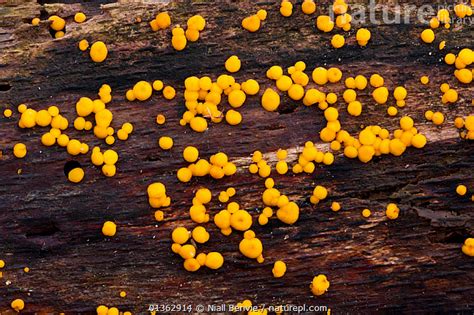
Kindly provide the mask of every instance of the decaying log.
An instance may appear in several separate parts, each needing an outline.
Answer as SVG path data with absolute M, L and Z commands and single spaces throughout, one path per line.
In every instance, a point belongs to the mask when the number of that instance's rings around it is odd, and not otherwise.
M 472 167 L 474 163 L 473 144 L 461 140 L 452 122 L 455 116 L 472 114 L 473 86 L 460 85 L 452 75 L 453 69 L 440 61 L 446 52 L 474 46 L 472 25 L 437 31 L 437 40 L 447 40 L 447 48 L 443 51 L 418 41 L 422 24 L 369 26 L 374 36 L 366 48 L 360 48 L 354 40 L 356 27 L 348 33 L 346 46 L 336 51 L 328 44 L 332 35 L 319 33 L 314 26 L 314 16 L 303 16 L 296 5 L 294 16 L 285 20 L 277 13 L 279 2 L 189 1 L 166 3 L 162 1 L 53 1 L 27 0 L 0 6 L 0 100 L 2 109 L 24 103 L 36 109 L 55 104 L 72 122 L 75 102 L 82 96 L 94 97 L 102 83 L 111 85 L 114 97 L 109 107 L 114 114 L 114 127 L 130 120 L 136 128 L 128 141 L 113 145 L 120 155 L 117 176 L 106 179 L 85 155 L 75 158 L 86 168 L 85 182 L 72 186 L 63 175 L 64 162 L 71 159 L 62 147 L 46 148 L 40 144 L 41 129 L 22 130 L 17 127 L 18 112 L 10 119 L 0 117 L 2 159 L 0 163 L 0 258 L 7 263 L 0 286 L 0 312 L 7 311 L 13 298 L 24 298 L 27 312 L 92 312 L 100 303 L 139 313 L 146 311 L 150 303 L 181 303 L 192 304 L 235 303 L 249 298 L 256 304 L 291 304 L 328 305 L 334 312 L 401 311 L 408 312 L 473 311 L 474 260 L 460 252 L 461 243 L 474 233 L 473 202 L 454 193 L 457 184 L 462 183 L 474 189 Z M 182 260 L 171 252 L 170 230 L 179 225 L 194 226 L 187 213 L 195 190 L 202 185 L 216 193 L 230 186 L 237 188 L 236 200 L 256 217 L 262 207 L 263 180 L 247 172 L 252 151 L 261 150 L 273 162 L 277 148 L 288 148 L 292 163 L 308 139 L 325 149 L 318 136 L 325 123 L 320 109 L 304 106 L 285 97 L 278 113 L 262 111 L 259 96 L 249 97 L 241 111 L 244 123 L 236 127 L 225 124 L 211 125 L 206 133 L 198 134 L 177 124 L 184 109 L 182 94 L 183 79 L 191 75 L 208 75 L 215 78 L 224 72 L 223 62 L 233 53 L 242 59 L 242 69 L 236 76 L 238 81 L 255 77 L 263 89 L 274 83 L 265 78 L 265 70 L 276 64 L 287 67 L 302 59 L 310 72 L 315 66 L 338 66 L 346 76 L 382 74 L 389 89 L 402 84 L 408 89 L 407 105 L 399 112 L 414 117 L 416 126 L 430 141 L 423 150 L 410 148 L 402 157 L 382 156 L 365 165 L 337 154 L 334 166 L 318 167 L 313 175 L 272 175 L 279 189 L 301 206 L 300 220 L 292 227 L 273 220 L 267 225 L 253 228 L 264 244 L 265 261 L 262 265 L 244 258 L 237 250 L 241 235 L 222 236 L 212 223 L 206 226 L 213 237 L 198 250 L 223 252 L 226 264 L 217 271 L 202 270 L 192 274 L 183 269 Z M 204 158 L 223 150 L 239 165 L 237 175 L 217 181 L 202 177 L 184 185 L 176 180 L 176 170 L 185 165 L 180 154 L 186 145 L 196 145 Z M 160 10 L 170 11 L 174 23 L 184 25 L 190 16 L 201 13 L 208 23 L 199 41 L 178 52 L 172 50 L 170 31 L 151 32 L 147 22 Z M 338 103 L 343 127 L 355 135 L 362 125 L 378 124 L 394 131 L 400 117 L 387 117 L 386 106 L 374 105 L 368 89 L 359 94 L 365 109 L 360 117 L 348 116 L 342 101 Z M 159 79 L 178 88 L 178 97 L 170 102 L 157 95 L 145 103 L 127 102 L 122 95 L 140 79 L 151 80 Z M 157 224 L 146 198 L 146 186 L 155 181 L 164 182 L 174 203 L 165 212 L 165 222 Z M 110 52 L 106 61 L 98 65 L 76 47 L 83 37 L 90 41 L 104 40 Z M 259 32 L 252 34 L 241 29 L 240 20 L 261 8 L 272 10 Z M 53 40 L 46 18 L 53 13 L 68 18 L 65 38 Z M 328 294 L 315 298 L 309 289 L 311 279 L 321 272 L 332 282 Z M 441 105 L 439 87 L 445 81 L 457 87 L 461 99 L 454 105 Z M 315 183 L 330 188 L 330 198 L 313 207 L 308 201 Z M 422 114 L 428 109 L 444 111 L 449 120 L 439 128 L 425 121 Z M 99 231 L 105 220 L 115 220 L 119 226 L 116 237 L 106 240 Z M 277 258 L 286 261 L 289 270 L 283 279 L 273 279 L 270 269 Z M 390 222 L 383 213 L 388 202 L 396 202 L 402 211 L 399 219 Z M 92 145 L 107 146 L 90 134 L 73 130 L 67 133 Z M 167 153 L 159 149 L 157 140 L 162 134 L 174 137 L 175 147 Z M 17 160 L 11 152 L 14 144 L 20 141 L 28 145 L 28 156 Z M 72 24 L 73 14 L 81 9 L 89 18 L 85 24 Z M 341 95 L 342 83 L 321 88 Z M 161 112 L 167 119 L 165 126 L 157 126 L 154 117 Z M 329 209 L 331 201 L 341 202 L 342 210 L 336 214 Z M 366 207 L 373 210 L 373 217 L 365 220 L 359 212 Z M 209 209 L 212 215 L 222 208 L 215 197 Z M 422 74 L 431 76 L 428 87 L 418 83 Z M 43 20 L 38 28 L 30 25 L 31 18 L 41 16 Z M 127 291 L 127 298 L 118 297 L 121 290 Z M 29 274 L 22 271 L 24 266 L 31 267 Z

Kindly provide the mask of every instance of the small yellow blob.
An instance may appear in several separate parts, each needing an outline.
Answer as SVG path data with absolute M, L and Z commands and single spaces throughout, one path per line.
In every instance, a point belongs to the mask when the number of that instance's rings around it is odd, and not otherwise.
M 370 217 L 371 216 L 371 212 L 370 210 L 366 208 L 366 210 L 365 208 L 362 212 L 362 216 L 366 218 Z
M 81 51 L 86 51 L 89 46 L 89 42 L 85 39 L 84 39 L 79 42 L 78 46 Z
M 277 278 L 283 277 L 286 272 L 287 268 L 286 264 L 282 261 L 279 260 L 274 263 L 274 265 L 272 271 L 274 277 Z
M 103 225 L 102 230 L 103 235 L 112 237 L 113 236 L 116 234 L 116 225 L 114 222 L 110 221 L 106 221 Z
M 323 295 L 328 289 L 330 285 L 330 283 L 325 275 L 321 274 L 315 277 L 314 277 L 312 282 L 310 286 L 312 293 L 317 296 Z
M 86 16 L 83 12 L 79 12 L 75 14 L 74 19 L 76 23 L 82 23 L 86 20 Z
M 77 183 L 81 182 L 84 177 L 84 171 L 82 168 L 78 167 L 77 167 L 68 172 L 68 176 L 67 176 L 69 181 L 73 183 Z
M 101 41 L 98 41 L 93 44 L 92 45 L 90 51 L 90 56 L 93 61 L 97 63 L 99 63 L 103 62 L 106 58 L 108 54 L 108 50 L 105 44 Z
M 27 149 L 25 144 L 21 143 L 16 143 L 13 149 L 13 154 L 14 152 L 15 157 L 20 158 L 21 158 L 25 157 L 27 153 Z
M 237 55 L 233 55 L 226 60 L 225 65 L 226 70 L 232 73 L 238 72 L 240 70 L 241 66 L 241 62 Z
M 464 185 L 461 184 L 456 187 L 456 193 L 461 196 L 464 196 L 467 192 L 467 187 Z
M 25 305 L 24 301 L 21 299 L 16 299 L 11 302 L 11 308 L 17 312 L 18 312 L 24 309 Z

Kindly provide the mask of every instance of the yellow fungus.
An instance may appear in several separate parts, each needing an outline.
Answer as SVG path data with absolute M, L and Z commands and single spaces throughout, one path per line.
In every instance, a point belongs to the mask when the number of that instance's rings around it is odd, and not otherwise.
M 464 196 L 467 192 L 467 187 L 465 185 L 461 185 L 461 184 L 456 187 L 456 193 L 461 196 Z
M 345 43 L 345 41 L 344 36 L 337 34 L 333 36 L 331 40 L 331 45 L 335 48 L 337 49 L 343 47 Z
M 78 44 L 79 49 L 82 51 L 84 51 L 88 49 L 89 47 L 89 43 L 86 39 L 82 39 L 84 40 L 81 40 Z
M 24 301 L 21 299 L 16 299 L 12 301 L 10 307 L 17 312 L 19 312 L 24 309 L 25 305 Z
M 62 31 L 64 28 L 66 24 L 66 21 L 60 17 L 55 15 L 53 15 L 49 17 L 48 20 L 51 21 L 50 27 L 55 31 Z
M 243 82 L 241 86 L 243 91 L 248 95 L 255 95 L 259 92 L 260 88 L 260 87 L 257 81 L 252 79 L 250 79 L 244 82 Z
M 366 218 L 370 217 L 371 216 L 371 212 L 370 210 L 366 208 L 366 210 L 365 208 L 362 212 L 362 216 Z
M 40 19 L 38 18 L 33 18 L 31 22 L 32 25 L 35 26 L 39 25 L 40 21 Z
M 176 92 L 174 88 L 170 86 L 165 86 L 163 90 L 163 97 L 164 95 L 165 99 L 170 100 L 174 98 L 176 94 Z
M 253 259 L 255 259 L 262 255 L 263 250 L 263 246 L 261 242 L 258 238 L 256 238 L 254 233 L 251 231 L 247 231 L 245 234 L 244 232 L 244 237 L 239 244 L 239 249 L 242 254 L 247 257 Z M 253 233 L 247 233 L 251 232 Z
M 225 67 L 228 72 L 234 73 L 239 71 L 241 67 L 241 62 L 237 55 L 233 55 L 227 59 L 225 63 Z
M 250 32 L 254 32 L 258 31 L 261 25 L 261 20 L 258 15 L 253 15 L 243 19 L 241 23 L 242 27 Z
M 270 111 L 276 111 L 278 108 L 280 104 L 280 98 L 279 94 L 272 89 L 271 88 L 267 88 L 262 96 L 261 101 L 262 106 L 265 110 Z
M 368 29 L 362 28 L 361 28 L 357 31 L 356 35 L 356 39 L 359 45 L 362 46 L 366 46 L 371 37 L 371 33 Z
M 111 237 L 115 235 L 116 233 L 116 225 L 114 222 L 110 221 L 106 221 L 103 225 L 102 230 L 103 235 Z
M 474 238 L 467 238 L 462 246 L 462 252 L 467 255 L 472 257 L 473 255 L 474 257 Z
M 429 82 L 429 77 L 427 76 L 423 76 L 420 78 L 420 82 L 424 85 L 428 84 Z
M 331 32 L 334 27 L 334 23 L 329 15 L 319 15 L 316 20 L 316 26 L 320 31 L 327 32 Z
M 441 125 L 444 121 L 444 115 L 440 112 L 436 112 L 432 114 L 432 119 L 431 119 L 435 125 Z
M 164 29 L 168 28 L 171 24 L 171 19 L 168 13 L 166 12 L 159 12 L 161 13 L 157 14 L 155 18 L 157 26 L 160 29 Z
M 93 44 L 92 45 L 90 51 L 90 56 L 93 61 L 98 63 L 103 62 L 106 58 L 108 54 L 108 50 L 105 44 L 101 41 L 98 41 Z
M 67 176 L 69 181 L 73 183 L 77 183 L 81 182 L 84 177 L 84 171 L 82 168 L 78 167 L 76 167 L 68 172 Z
M 426 43 L 432 43 L 434 41 L 435 37 L 435 35 L 432 29 L 425 29 L 421 34 L 421 39 Z
M 323 295 L 328 289 L 330 285 L 330 284 L 325 275 L 321 274 L 315 277 L 314 277 L 310 286 L 312 293 L 317 296 Z
M 181 244 L 185 244 L 188 240 L 190 236 L 190 234 L 188 230 L 184 227 L 177 227 L 179 228 L 175 228 L 172 233 L 172 239 L 174 243 Z
M 211 269 L 218 269 L 223 266 L 224 260 L 223 255 L 217 252 L 209 252 L 206 256 L 205 262 L 205 266 Z
M 237 125 L 241 123 L 242 119 L 242 115 L 238 112 L 234 110 L 230 110 L 226 112 L 225 118 L 228 124 L 229 123 L 231 125 Z
M 337 202 L 332 202 L 331 206 L 331 210 L 336 212 L 340 210 L 341 208 L 340 204 Z
M 348 113 L 353 116 L 358 116 L 361 114 L 362 110 L 362 104 L 358 101 L 353 101 L 349 103 L 347 109 Z
M 237 210 L 236 212 L 231 215 L 230 222 L 231 227 L 237 230 L 241 231 L 245 231 L 249 229 L 251 227 L 252 223 L 252 218 L 248 212 L 244 210 Z
M 151 84 L 149 82 L 145 81 L 138 81 L 134 86 L 132 90 L 135 98 L 141 101 L 144 101 L 148 99 L 152 96 L 153 89 Z
M 191 170 L 188 168 L 180 168 L 177 173 L 177 178 L 182 182 L 189 182 L 191 179 L 193 175 Z
M 17 143 L 16 145 L 15 143 L 13 150 L 13 154 L 18 158 L 22 158 L 26 156 L 27 150 L 26 145 L 22 143 Z
M 193 245 L 189 244 L 188 244 L 181 246 L 181 247 L 178 253 L 183 259 L 187 259 L 194 258 L 196 254 L 196 249 Z
M 397 205 L 393 203 L 391 203 L 387 205 L 386 211 L 386 215 L 388 218 L 393 220 L 398 218 L 400 210 L 399 209 Z
M 274 277 L 277 278 L 283 277 L 286 272 L 287 266 L 286 268 L 286 264 L 282 261 L 279 260 L 274 263 L 274 265 L 272 271 Z
M 280 14 L 285 17 L 288 17 L 292 15 L 293 4 L 289 1 L 287 0 L 282 0 L 280 8 Z
M 302 4 L 302 11 L 303 13 L 308 15 L 313 14 L 316 10 L 316 5 L 314 1 L 315 0 L 304 0 Z
M 74 21 L 77 23 L 82 23 L 86 20 L 86 16 L 83 12 L 79 12 L 74 15 Z
M 173 146 L 173 140 L 171 137 L 163 136 L 164 137 L 160 137 L 158 142 L 161 149 L 166 150 L 170 150 Z

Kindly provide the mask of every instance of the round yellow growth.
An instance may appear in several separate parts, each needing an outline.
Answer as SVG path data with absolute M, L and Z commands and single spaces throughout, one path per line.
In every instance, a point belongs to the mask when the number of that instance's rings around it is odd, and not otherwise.
M 227 123 L 231 125 L 237 125 L 241 123 L 242 119 L 242 115 L 238 112 L 234 110 L 228 110 L 226 113 L 225 118 Z
M 343 47 L 345 43 L 345 41 L 344 36 L 340 35 L 341 34 L 337 34 L 333 36 L 331 40 L 331 45 L 335 48 L 337 49 Z
M 27 149 L 25 144 L 21 143 L 16 143 L 13 149 L 13 153 L 17 158 L 21 158 L 25 157 L 27 153 Z
M 180 27 L 177 27 L 173 29 L 172 34 L 173 34 L 172 39 L 172 45 L 175 50 L 180 51 L 184 50 L 187 44 L 187 38 L 186 38 L 184 30 Z
M 183 151 L 183 157 L 187 162 L 192 163 L 196 161 L 197 160 L 199 156 L 199 152 L 197 148 L 192 146 L 187 146 Z
M 301 100 L 304 96 L 304 92 L 305 93 L 304 89 L 301 85 L 297 84 L 292 84 L 289 90 L 288 89 L 288 94 L 290 98 L 297 101 L 297 100 Z
M 400 210 L 396 204 L 392 203 L 391 203 L 387 205 L 386 211 L 386 215 L 388 218 L 393 220 L 398 218 Z
M 171 86 L 165 86 L 163 90 L 163 97 L 164 95 L 165 99 L 170 100 L 174 99 L 174 98 L 176 94 L 176 90 Z
M 196 242 L 201 243 L 205 243 L 209 240 L 210 236 L 209 234 L 204 227 L 200 226 L 195 227 L 192 232 L 192 237 Z
M 366 46 L 371 37 L 371 33 L 368 29 L 362 28 L 361 28 L 357 31 L 356 35 L 356 39 L 359 45 L 363 47 L 364 46 Z
M 337 202 L 332 202 L 331 206 L 331 210 L 335 212 L 339 211 L 341 208 L 340 204 Z
M 21 299 L 16 299 L 11 302 L 11 308 L 17 312 L 19 312 L 24 309 L 25 305 L 24 301 Z
M 132 90 L 135 98 L 141 101 L 145 101 L 149 99 L 152 95 L 153 90 L 152 86 L 149 82 L 145 81 L 138 81 L 134 86 Z
M 289 1 L 287 0 L 282 0 L 280 8 L 280 14 L 285 17 L 288 17 L 292 15 L 293 4 Z
M 114 222 L 110 221 L 106 221 L 103 225 L 102 230 L 103 235 L 111 237 L 115 235 L 116 233 L 116 225 Z
M 173 138 L 164 136 L 162 138 L 161 136 L 159 140 L 158 141 L 158 145 L 159 145 L 161 149 L 166 150 L 170 150 L 173 146 Z
M 426 43 L 432 43 L 434 41 L 435 37 L 435 35 L 432 29 L 425 29 L 421 34 L 421 39 Z
M 362 212 L 362 216 L 366 218 L 370 217 L 371 216 L 371 212 L 370 210 L 366 208 L 366 210 L 365 208 Z
M 156 221 L 160 222 L 164 220 L 164 212 L 160 210 L 156 210 L 158 211 L 155 211 L 154 216 Z
M 166 117 L 164 115 L 160 114 L 159 113 L 156 117 L 156 123 L 159 125 L 163 125 L 166 121 Z
M 241 62 L 237 55 L 233 55 L 227 59 L 225 63 L 225 67 L 228 72 L 234 73 L 239 71 L 241 67 Z
M 324 32 L 331 32 L 334 27 L 334 23 L 329 15 L 319 15 L 316 20 L 316 27 L 320 30 Z
M 249 31 L 250 32 L 254 32 L 258 31 L 261 25 L 261 20 L 258 15 L 253 15 L 243 19 L 241 24 L 243 28 Z
M 82 23 L 86 20 L 86 16 L 83 12 L 79 12 L 75 14 L 74 19 L 76 23 Z
M 316 5 L 314 1 L 315 0 L 304 0 L 302 4 L 302 11 L 303 13 L 308 15 L 313 14 L 316 10 Z
M 436 125 L 441 125 L 444 121 L 445 120 L 444 115 L 440 112 L 434 112 L 431 118 L 432 122 Z
M 177 178 L 182 182 L 189 182 L 191 179 L 193 175 L 191 170 L 188 168 L 180 168 L 177 173 Z
M 258 11 L 257 10 L 256 16 L 262 21 L 266 20 L 267 16 L 267 11 L 262 9 Z
M 89 46 L 89 42 L 85 39 L 84 39 L 79 42 L 78 46 L 81 51 L 83 51 L 87 50 Z
M 101 41 L 98 41 L 93 44 L 92 45 L 90 51 L 90 56 L 93 61 L 97 63 L 99 63 L 103 62 L 106 58 L 108 54 L 108 50 L 105 44 Z
M 261 101 L 262 106 L 265 110 L 270 111 L 276 111 L 278 108 L 280 104 L 280 98 L 279 94 L 272 89 L 271 88 L 267 88 L 262 96 Z
M 420 78 L 420 82 L 424 85 L 428 84 L 429 82 L 429 77 L 427 76 L 423 76 Z
M 321 274 L 315 277 L 314 277 L 312 282 L 310 286 L 312 293 L 317 296 L 323 295 L 328 289 L 330 285 L 330 283 L 325 275 Z
M 348 113 L 353 116 L 360 116 L 360 115 L 362 111 L 362 104 L 358 101 L 352 101 L 354 102 L 350 102 L 347 108 Z
M 472 257 L 473 255 L 474 257 L 474 238 L 467 238 L 464 243 L 462 247 L 462 252 L 467 255 Z
M 233 213 L 230 219 L 230 223 L 231 227 L 237 230 L 241 231 L 245 231 L 249 229 L 251 227 L 252 223 L 252 218 L 250 214 L 247 211 L 243 210 L 238 210 L 234 213 Z
M 4 268 L 5 266 L 5 262 L 2 260 L 0 260 L 0 268 Z
M 64 28 L 66 24 L 66 21 L 60 17 L 55 15 L 48 17 L 49 22 L 50 20 L 51 22 L 50 26 L 53 30 L 58 31 L 62 31 Z
M 467 192 L 467 187 L 464 185 L 461 184 L 456 187 L 456 193 L 461 196 L 464 196 Z
M 217 269 L 221 268 L 224 262 L 224 258 L 223 258 L 222 254 L 221 254 L 217 252 L 211 252 L 206 255 L 205 264 L 205 266 L 211 269 Z
M 244 238 L 239 244 L 239 249 L 242 254 L 247 257 L 253 259 L 255 259 L 261 256 L 263 251 L 263 246 L 261 242 L 258 238 L 256 238 L 254 233 L 252 232 L 253 234 L 248 235 L 244 234 Z
M 286 264 L 282 261 L 279 260 L 275 262 L 272 271 L 273 275 L 275 278 L 279 278 L 283 277 L 286 272 L 287 268 Z
M 5 109 L 3 113 L 4 115 L 4 117 L 9 118 L 12 116 L 12 110 L 10 109 Z
M 246 96 L 244 92 L 240 90 L 233 90 L 228 96 L 228 100 L 230 105 L 235 108 L 237 108 L 241 107 L 244 103 L 246 99 Z
M 426 137 L 423 135 L 421 134 L 417 134 L 413 136 L 411 140 L 411 145 L 415 147 L 416 148 L 422 148 L 426 145 L 427 141 Z
M 77 167 L 73 169 L 68 173 L 68 180 L 73 183 L 78 183 L 82 181 L 84 177 L 84 171 L 82 168 L 78 167 Z
M 165 29 L 171 25 L 171 19 L 168 13 L 166 12 L 162 12 L 158 14 L 155 19 L 159 28 L 161 29 Z
M 39 25 L 40 21 L 40 19 L 38 18 L 33 18 L 31 22 L 32 25 L 35 26 Z
M 206 120 L 202 117 L 193 117 L 190 121 L 190 126 L 194 131 L 199 132 L 203 132 L 208 129 L 208 124 Z
M 181 244 L 185 244 L 188 240 L 190 236 L 190 234 L 188 230 L 184 227 L 178 227 L 174 229 L 172 233 L 172 239 L 174 243 Z
M 245 94 L 250 95 L 255 95 L 259 92 L 260 88 L 260 87 L 257 81 L 252 79 L 249 79 L 241 84 L 241 87 Z
M 178 254 L 184 259 L 187 259 L 194 258 L 196 253 L 196 249 L 193 245 L 189 244 L 188 244 L 181 246 L 181 247 Z

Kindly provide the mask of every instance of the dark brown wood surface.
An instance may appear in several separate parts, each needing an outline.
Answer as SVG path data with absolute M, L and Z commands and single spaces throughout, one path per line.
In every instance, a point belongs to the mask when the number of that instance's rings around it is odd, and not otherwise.
M 453 123 L 455 116 L 472 114 L 473 85 L 460 85 L 452 75 L 454 69 L 440 61 L 445 53 L 474 45 L 474 31 L 469 25 L 438 31 L 435 45 L 422 44 L 418 38 L 422 24 L 369 26 L 373 36 L 368 46 L 362 50 L 355 41 L 355 27 L 350 33 L 345 47 L 336 51 L 330 45 L 331 34 L 322 34 L 314 28 L 314 16 L 304 16 L 297 5 L 291 18 L 280 17 L 277 2 L 197 1 L 166 4 L 159 1 L 89 1 L 78 4 L 73 1 L 24 1 L 0 5 L 0 107 L 13 109 L 22 102 L 38 110 L 54 104 L 73 122 L 75 103 L 81 96 L 95 97 L 100 86 L 106 82 L 113 88 L 113 101 L 109 104 L 116 127 L 129 120 L 136 127 L 128 142 L 117 141 L 113 148 L 119 152 L 118 172 L 114 178 L 106 178 L 90 162 L 89 155 L 75 158 L 85 166 L 86 178 L 79 186 L 67 182 L 63 172 L 64 162 L 71 159 L 62 147 L 44 148 L 39 141 L 44 129 L 21 130 L 16 126 L 19 116 L 15 110 L 12 118 L 0 118 L 0 148 L 3 154 L 0 163 L 0 258 L 6 262 L 0 284 L 0 312 L 7 312 L 12 299 L 21 298 L 26 302 L 25 312 L 93 312 L 98 305 L 118 306 L 121 311 L 145 312 L 150 303 L 166 304 L 175 303 L 195 304 L 234 303 L 250 298 L 255 304 L 288 304 L 327 305 L 335 312 L 411 312 L 460 311 L 473 312 L 474 260 L 460 252 L 464 239 L 474 234 L 473 202 L 454 193 L 459 182 L 474 190 L 472 172 L 474 144 L 461 140 Z M 337 66 L 345 76 L 382 74 L 389 89 L 402 84 L 408 89 L 407 104 L 395 118 L 387 117 L 386 106 L 374 105 L 368 89 L 360 93 L 365 111 L 358 119 L 347 114 L 344 103 L 339 101 L 342 127 L 355 134 L 362 125 L 379 124 L 394 131 L 402 114 L 412 115 L 416 127 L 429 138 L 424 150 L 409 148 L 402 157 L 384 156 L 365 164 L 337 155 L 333 166 L 318 166 L 313 175 L 272 175 L 278 188 L 301 206 L 300 220 L 290 227 L 274 219 L 266 226 L 252 226 L 264 245 L 264 264 L 244 258 L 237 250 L 241 235 L 222 236 L 212 223 L 207 224 L 212 239 L 198 251 L 220 251 L 225 257 L 225 265 L 215 272 L 204 268 L 192 274 L 182 268 L 182 259 L 171 252 L 170 231 L 177 226 L 195 227 L 188 214 L 194 191 L 202 185 L 211 189 L 215 196 L 208 210 L 212 215 L 224 207 L 217 202 L 217 194 L 231 185 L 237 189 L 235 200 L 257 217 L 262 208 L 263 180 L 247 171 L 252 151 L 264 151 L 273 162 L 277 148 L 288 148 L 292 165 L 306 140 L 320 143 L 319 132 L 326 123 L 319 109 L 294 102 L 285 96 L 277 114 L 262 110 L 259 96 L 249 97 L 242 109 L 242 125 L 213 124 L 201 135 L 177 124 L 185 108 L 182 97 L 183 80 L 190 75 L 209 75 L 214 78 L 225 72 L 224 61 L 234 53 L 242 59 L 242 70 L 235 76 L 238 81 L 255 77 L 264 89 L 274 83 L 265 78 L 265 71 L 272 65 L 289 66 L 301 59 L 308 64 L 307 74 L 316 66 Z M 183 184 L 176 179 L 176 169 L 186 165 L 180 155 L 186 145 L 196 145 L 204 158 L 222 150 L 240 166 L 237 175 L 218 181 L 205 177 Z M 152 33 L 147 22 L 160 10 L 169 10 L 174 23 L 184 25 L 190 16 L 201 13 L 208 23 L 198 42 L 177 53 L 172 49 L 170 30 Z M 145 103 L 127 102 L 123 93 L 137 81 L 160 79 L 178 89 L 178 96 L 171 102 L 158 95 Z M 173 205 L 165 210 L 165 222 L 157 223 L 147 202 L 146 186 L 156 180 L 165 184 Z M 105 41 L 110 51 L 106 61 L 98 65 L 76 47 L 82 38 Z M 252 34 L 241 29 L 240 20 L 261 8 L 270 12 L 260 31 Z M 53 40 L 44 19 L 53 13 L 68 18 L 65 38 Z M 325 273 L 332 285 L 325 296 L 313 297 L 309 285 L 314 275 Z M 445 81 L 456 87 L 461 98 L 455 105 L 441 105 L 439 85 Z M 315 207 L 308 202 L 316 183 L 329 187 L 330 197 Z M 436 128 L 422 116 L 427 109 L 445 112 L 448 121 Z M 99 231 L 105 220 L 117 221 L 118 235 L 108 240 Z M 272 278 L 272 263 L 279 258 L 288 264 L 287 274 L 281 279 Z M 107 146 L 89 132 L 66 131 L 91 145 Z M 390 201 L 400 205 L 400 218 L 390 222 L 383 211 Z M 175 145 L 170 152 L 161 151 L 156 142 L 161 135 L 173 136 Z M 16 159 L 11 152 L 14 144 L 21 141 L 29 147 L 25 159 Z M 82 9 L 89 18 L 85 24 L 72 23 L 73 14 Z M 159 112 L 167 117 L 166 125 L 157 126 L 154 121 Z M 341 202 L 342 210 L 336 214 L 329 209 L 331 201 Z M 342 95 L 342 83 L 322 88 Z M 421 75 L 430 75 L 431 82 L 426 87 L 418 83 Z M 373 211 L 373 216 L 365 220 L 360 211 L 367 207 Z M 40 27 L 30 26 L 32 17 L 42 16 Z M 441 53 L 436 44 L 447 39 L 447 48 Z M 127 298 L 118 297 L 121 290 L 127 291 Z M 26 265 L 32 270 L 27 274 L 22 270 Z

